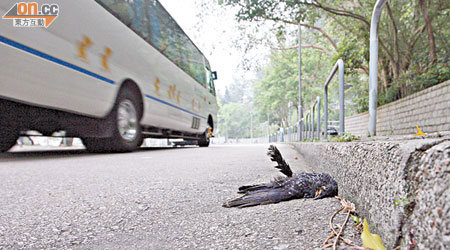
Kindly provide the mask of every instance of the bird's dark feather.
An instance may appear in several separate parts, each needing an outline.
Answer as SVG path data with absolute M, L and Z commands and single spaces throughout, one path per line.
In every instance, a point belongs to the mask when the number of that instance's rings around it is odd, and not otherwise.
M 306 173 L 292 174 L 291 170 L 291 176 L 284 178 L 279 178 L 270 183 L 254 185 L 240 186 L 238 193 L 245 194 L 238 198 L 228 201 L 223 204 L 224 207 L 236 207 L 240 208 L 266 204 L 276 203 L 293 199 L 306 198 L 321 198 L 335 196 L 338 192 L 338 186 L 335 180 L 329 175 L 325 173 Z M 283 159 L 277 148 L 271 144 L 268 155 L 275 158 L 278 163 L 283 165 L 282 173 L 286 169 L 290 170 L 289 166 Z M 317 196 L 318 190 L 321 190 L 320 195 Z

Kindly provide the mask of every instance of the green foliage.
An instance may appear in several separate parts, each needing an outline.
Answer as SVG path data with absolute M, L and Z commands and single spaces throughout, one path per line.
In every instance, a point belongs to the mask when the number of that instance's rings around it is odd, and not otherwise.
M 407 195 L 403 195 L 405 196 L 400 197 L 402 198 L 396 199 L 394 203 L 395 203 L 394 208 L 396 208 L 400 206 L 401 205 L 406 206 L 409 202 L 408 198 L 407 200 Z
M 358 140 L 360 140 L 360 137 L 358 136 L 353 135 L 350 133 L 345 133 L 344 136 L 337 136 L 330 139 L 331 142 L 348 142 Z
M 297 119 L 298 91 L 298 55 L 297 50 L 279 50 L 271 52 L 270 63 L 266 68 L 264 76 L 261 80 L 256 82 L 254 87 L 255 105 L 259 113 L 264 114 L 261 118 L 263 120 L 267 119 L 265 114 L 269 112 L 273 124 L 282 125 L 286 127 L 294 125 Z M 302 95 L 304 110 L 308 109 L 311 103 L 315 100 L 317 96 L 323 96 L 323 84 L 328 73 L 327 71 L 321 70 L 322 65 L 330 64 L 331 59 L 323 56 L 322 53 L 315 50 L 305 50 L 303 53 L 302 91 Z
M 351 213 L 351 217 L 355 223 L 355 225 L 361 224 L 359 223 L 361 222 L 359 217 L 355 215 L 352 215 Z
M 338 47 L 339 51 L 334 57 L 335 61 L 339 59 L 343 60 L 347 69 L 347 73 L 356 73 L 352 70 L 356 69 L 360 69 L 364 67 L 368 63 L 369 59 L 369 33 L 361 27 L 361 32 L 362 40 L 361 37 L 353 36 L 344 37 L 340 43 Z
M 235 46 L 243 51 L 242 64 L 247 68 L 262 69 L 255 82 L 236 81 L 226 89 L 224 94 L 219 98 L 222 104 L 219 116 L 219 130 L 222 135 L 242 138 L 250 136 L 251 122 L 249 117 L 253 117 L 253 136 L 262 136 L 266 131 L 273 132 L 278 125 L 286 127 L 294 125 L 298 118 L 298 76 L 297 23 L 302 22 L 302 98 L 304 115 L 311 106 L 317 96 L 321 96 L 323 104 L 323 85 L 337 59 L 342 58 L 345 63 L 345 84 L 353 86 L 345 91 L 346 115 L 368 111 L 369 36 L 370 20 L 375 0 L 361 0 L 357 1 L 343 0 L 328 1 L 322 0 L 284 0 L 276 1 L 220 0 L 219 5 L 232 6 L 238 10 L 237 18 L 241 23 L 241 33 L 237 35 Z M 387 2 L 381 18 L 379 30 L 379 80 L 378 99 L 379 105 L 388 103 L 439 83 L 450 79 L 450 48 L 448 44 L 450 37 L 450 29 L 443 27 L 448 27 L 449 5 L 447 0 L 432 0 L 417 1 L 400 0 Z M 338 120 L 338 86 L 336 78 L 329 84 L 329 120 Z M 347 133 L 344 137 L 335 137 L 332 141 L 351 141 L 360 139 Z M 260 52 L 262 47 L 271 47 L 270 57 L 266 52 Z M 424 18 L 423 9 L 427 11 L 428 21 Z
M 223 105 L 219 111 L 218 117 L 219 121 L 219 132 L 223 135 L 227 136 L 229 138 L 239 138 L 248 137 L 249 133 L 247 129 L 250 121 L 250 118 L 246 109 L 243 104 L 237 103 L 230 103 Z
M 345 107 L 349 112 L 345 115 L 350 115 L 353 113 L 360 113 L 364 112 L 368 110 L 369 104 L 368 100 L 369 90 L 368 77 L 364 77 L 352 75 L 347 75 L 346 78 L 348 82 L 354 83 L 352 87 L 345 92 L 345 100 L 351 100 L 345 103 L 346 107 Z
M 288 121 L 289 112 L 288 108 L 289 106 L 289 102 L 294 103 L 298 103 L 297 97 L 298 91 L 298 78 L 296 75 L 295 53 L 292 51 L 282 51 L 279 53 L 272 54 L 271 59 L 271 65 L 266 69 L 265 76 L 263 79 L 255 84 L 255 105 L 261 113 L 269 112 L 271 115 L 273 120 L 281 121 L 285 126 L 289 126 L 290 121 Z
M 403 75 L 397 79 L 392 81 L 390 88 L 383 92 L 379 94 L 378 104 L 381 105 L 394 101 L 398 99 L 412 94 L 419 91 L 450 79 L 450 68 L 447 63 L 443 62 L 441 58 L 437 63 L 423 68 L 423 72 L 420 74 L 418 74 L 419 69 L 418 66 L 414 66 Z
M 313 49 L 305 49 L 302 54 L 304 87 L 303 91 L 304 107 L 308 108 L 317 95 L 321 95 L 323 83 L 335 61 L 340 57 L 344 60 L 346 67 L 346 83 L 350 83 L 353 87 L 346 91 L 347 106 L 352 113 L 368 111 L 368 90 L 369 38 L 370 20 L 375 0 L 362 0 L 358 1 L 342 0 L 331 1 L 319 0 L 310 1 L 304 0 L 259 1 L 231 0 L 222 3 L 240 8 L 237 16 L 238 20 L 262 23 L 269 21 L 275 26 L 274 30 L 280 47 L 290 47 L 296 43 L 286 39 L 290 29 L 301 21 L 304 25 L 303 44 L 309 43 Z M 436 84 L 450 79 L 450 69 L 448 65 L 450 58 L 450 48 L 448 44 L 450 37 L 450 29 L 442 28 L 448 26 L 448 18 L 450 10 L 448 1 L 442 0 L 433 1 L 429 0 L 417 1 L 400 0 L 396 1 L 388 1 L 383 11 L 379 29 L 379 81 L 378 100 L 380 105 L 399 99 Z M 298 103 L 295 93 L 296 59 L 295 61 L 296 49 L 289 51 L 273 51 L 269 65 L 266 69 L 264 78 L 255 87 L 256 106 L 260 112 L 270 110 L 279 123 L 288 124 L 287 102 Z
M 268 129 L 266 124 L 261 124 L 257 119 L 257 113 L 253 111 L 253 104 L 251 82 L 245 81 L 237 81 L 226 88 L 224 94 L 220 93 L 218 95 L 219 102 L 218 125 L 218 130 L 215 132 L 220 136 L 227 138 L 241 138 L 260 137 L 267 134 Z
M 405 195 L 395 200 L 394 204 L 394 208 L 402 207 L 404 208 L 404 212 L 409 216 L 413 211 L 416 203 L 415 204 L 415 199 L 414 195 L 410 194 L 411 195 Z
M 245 103 L 246 99 L 249 95 L 250 90 L 249 85 L 252 84 L 244 81 L 236 81 L 235 83 L 228 87 L 226 87 L 224 95 L 222 99 L 222 103 L 224 104 L 233 103 Z

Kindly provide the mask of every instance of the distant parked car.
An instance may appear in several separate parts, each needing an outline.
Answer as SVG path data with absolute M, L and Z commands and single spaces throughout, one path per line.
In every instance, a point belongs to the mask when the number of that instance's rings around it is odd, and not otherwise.
M 338 130 L 334 127 L 328 127 L 328 135 L 337 136 L 338 134 Z M 324 132 L 322 132 L 322 135 L 324 135 Z
M 331 135 L 338 135 L 338 130 L 334 127 L 329 127 L 328 130 L 328 134 Z

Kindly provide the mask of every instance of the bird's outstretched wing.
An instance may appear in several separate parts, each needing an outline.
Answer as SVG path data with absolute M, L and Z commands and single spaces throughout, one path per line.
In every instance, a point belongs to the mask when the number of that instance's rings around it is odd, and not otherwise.
M 247 207 L 261 205 L 276 203 L 293 199 L 294 197 L 292 193 L 280 186 L 279 187 L 275 187 L 269 184 L 259 185 L 251 186 L 251 190 L 247 190 L 247 192 L 242 196 L 238 198 L 228 201 L 223 204 L 223 207 L 229 208 L 234 207 L 242 208 Z
M 286 163 L 277 147 L 273 145 L 270 145 L 268 149 L 267 155 L 271 158 L 270 159 L 278 164 L 278 165 L 274 167 L 281 170 L 279 171 L 284 174 L 288 177 L 292 177 L 293 173 L 288 164 Z
M 285 179 L 286 178 L 280 177 L 279 178 L 275 178 L 272 182 L 268 183 L 259 184 L 251 185 L 245 185 L 238 188 L 238 193 L 242 193 L 247 194 L 245 193 L 261 190 L 273 188 L 279 188 L 283 183 Z

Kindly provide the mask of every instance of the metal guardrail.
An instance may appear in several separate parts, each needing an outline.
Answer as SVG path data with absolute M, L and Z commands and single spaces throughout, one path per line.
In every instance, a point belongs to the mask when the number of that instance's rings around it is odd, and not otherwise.
M 374 7 L 372 15 L 370 31 L 370 50 L 369 73 L 369 120 L 368 129 L 370 137 L 376 135 L 377 98 L 378 78 L 378 26 L 380 19 L 381 13 L 387 0 L 377 0 Z M 324 86 L 324 122 L 325 126 L 324 131 L 325 138 L 328 138 L 328 85 L 336 73 L 337 69 L 339 69 L 339 101 L 340 105 L 339 126 L 340 128 L 339 135 L 343 136 L 345 132 L 344 82 L 344 63 L 342 59 L 339 59 L 333 68 Z M 300 140 L 314 138 L 314 125 L 313 127 L 314 114 L 309 113 L 297 122 L 297 135 L 291 135 L 291 131 L 294 131 L 295 129 L 288 128 L 288 141 L 295 137 L 295 140 Z M 320 97 L 319 100 L 318 111 L 319 115 L 318 120 L 318 138 L 320 138 Z M 299 97 L 301 101 L 301 61 L 299 61 L 300 68 L 299 87 Z M 273 142 L 278 141 L 278 134 L 269 136 L 269 141 Z M 301 55 L 301 46 L 299 46 L 299 55 Z M 299 109 L 303 109 L 301 103 L 299 105 Z M 299 36 L 301 31 L 299 26 Z M 302 114 L 301 110 L 298 114 Z
M 324 115 L 325 131 L 325 138 L 329 137 L 328 136 L 327 130 L 328 132 L 328 86 L 331 81 L 333 78 L 337 70 L 339 69 L 339 97 L 340 113 L 339 117 L 340 123 L 340 136 L 343 136 L 345 131 L 345 118 L 344 95 L 344 63 L 342 59 L 339 59 L 336 63 L 331 72 L 325 83 L 324 88 Z
M 305 117 L 305 121 L 306 125 L 304 129 L 303 127 L 304 138 L 307 139 L 309 139 L 309 135 L 308 131 L 310 130 L 310 118 L 311 114 L 309 113 L 311 113 L 309 110 Z
M 311 108 L 305 116 L 301 119 L 299 123 L 302 124 L 304 121 L 305 125 L 306 126 L 300 126 L 300 132 L 296 134 L 298 134 L 299 140 L 308 139 L 320 138 L 320 98 L 321 97 L 317 96 L 315 101 Z M 315 123 L 314 119 L 316 112 L 314 111 L 317 111 L 317 123 Z M 294 136 L 294 138 L 298 138 L 296 137 Z
M 377 0 L 373 10 L 371 21 L 370 34 L 370 49 L 369 72 L 369 122 L 368 126 L 369 136 L 376 136 L 376 126 L 377 104 L 378 75 L 378 26 L 380 19 L 381 13 L 385 4 L 386 0 Z
M 300 119 L 296 126 L 292 126 L 281 130 L 276 133 L 269 136 L 269 142 L 300 141 L 306 139 L 310 139 L 321 138 L 320 103 L 321 99 L 318 95 L 315 101 L 306 115 Z M 339 59 L 336 63 L 326 81 L 324 87 L 324 137 L 328 139 L 328 86 L 339 68 L 339 102 L 340 106 L 339 123 L 339 135 L 343 136 L 345 132 L 345 115 L 344 92 L 344 63 L 342 59 Z M 317 117 L 315 120 L 316 114 L 317 110 Z
M 315 114 L 315 110 L 317 110 L 317 139 L 318 137 L 320 140 L 320 97 L 318 96 L 317 95 L 316 100 L 313 105 L 311 111 L 312 109 L 312 126 L 311 137 L 312 139 L 316 138 L 315 134 L 314 121 Z M 316 108 L 317 105 L 317 109 Z
M 298 135 L 297 136 L 300 142 L 303 138 L 303 136 L 302 132 L 304 125 L 303 117 L 302 119 L 298 121 L 297 126 L 297 131 Z M 302 110 L 302 107 L 299 107 L 299 109 L 301 108 Z M 299 112 L 299 116 L 300 114 L 302 112 Z

